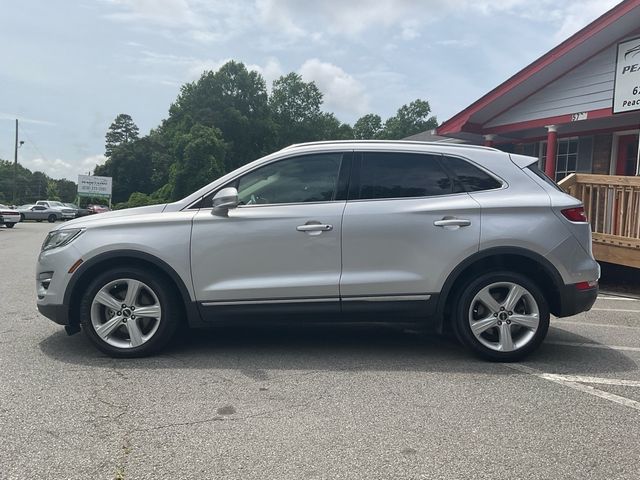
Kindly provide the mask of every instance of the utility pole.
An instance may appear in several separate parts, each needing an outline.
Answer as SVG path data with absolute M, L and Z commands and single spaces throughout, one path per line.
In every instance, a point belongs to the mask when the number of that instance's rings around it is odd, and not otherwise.
M 15 138 L 14 161 L 13 184 L 13 196 L 12 201 L 15 206 L 17 199 L 17 176 L 18 154 L 18 148 L 24 144 L 24 141 L 18 141 L 18 119 L 16 119 L 15 124 Z
M 14 205 L 16 204 L 17 186 L 17 172 L 18 150 L 18 119 L 16 119 L 15 124 L 15 139 L 14 162 L 14 175 L 13 182 L 13 198 L 12 200 Z

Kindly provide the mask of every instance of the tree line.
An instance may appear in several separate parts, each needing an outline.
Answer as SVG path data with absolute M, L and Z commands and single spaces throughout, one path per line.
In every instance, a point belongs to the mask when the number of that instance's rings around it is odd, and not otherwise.
M 65 202 L 74 202 L 76 199 L 77 187 L 75 182 L 65 179 L 52 179 L 42 172 L 38 171 L 33 172 L 18 163 L 16 182 L 16 205 L 31 203 L 44 199 L 55 200 Z M 0 204 L 13 204 L 14 168 L 13 162 L 0 159 Z
M 249 70 L 241 63 L 230 60 L 217 71 L 205 71 L 198 80 L 183 85 L 175 102 L 169 107 L 169 116 L 147 135 L 141 137 L 137 126 L 129 115 L 120 113 L 107 131 L 105 153 L 108 158 L 105 164 L 96 167 L 93 174 L 113 177 L 113 201 L 121 208 L 174 201 L 185 196 L 235 168 L 293 143 L 324 140 L 363 139 L 399 139 L 437 126 L 437 120 L 431 113 L 429 103 L 419 99 L 399 108 L 396 114 L 385 121 L 377 114 L 368 114 L 357 120 L 353 126 L 340 122 L 333 113 L 322 111 L 323 95 L 313 82 L 306 82 L 296 73 L 289 73 L 274 81 L 270 93 L 263 77 L 257 72 Z

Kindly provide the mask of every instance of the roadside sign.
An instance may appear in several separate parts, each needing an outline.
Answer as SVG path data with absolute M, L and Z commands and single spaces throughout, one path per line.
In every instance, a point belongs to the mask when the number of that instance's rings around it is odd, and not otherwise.
M 617 45 L 617 53 L 614 85 L 613 106 L 613 113 L 619 113 L 640 110 L 640 37 L 622 42 Z
M 106 198 L 111 197 L 112 191 L 112 177 L 108 177 L 84 175 L 78 175 L 78 196 L 102 197 Z

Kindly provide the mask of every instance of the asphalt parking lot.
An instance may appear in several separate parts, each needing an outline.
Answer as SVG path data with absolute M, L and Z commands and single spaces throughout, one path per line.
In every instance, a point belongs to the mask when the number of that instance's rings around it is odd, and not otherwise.
M 262 331 L 213 331 L 191 333 L 162 356 L 135 360 L 112 360 L 91 347 L 82 334 L 68 337 L 61 328 L 38 314 L 35 306 L 34 275 L 38 249 L 51 224 L 21 223 L 11 230 L 0 227 L 0 299 L 0 479 L 131 479 L 184 478 L 267 479 L 407 479 L 430 478 L 465 479 L 636 479 L 640 478 L 640 300 L 602 294 L 591 312 L 553 322 L 546 343 L 524 363 L 508 365 L 481 362 L 451 341 L 408 332 L 356 329 L 298 329 Z

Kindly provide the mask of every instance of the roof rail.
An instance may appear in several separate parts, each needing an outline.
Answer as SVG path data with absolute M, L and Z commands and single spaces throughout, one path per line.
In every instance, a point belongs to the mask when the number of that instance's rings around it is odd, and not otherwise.
M 477 145 L 440 142 L 432 142 L 405 140 L 336 140 L 332 141 L 320 141 L 299 143 L 290 145 L 280 150 L 280 151 L 284 151 L 299 147 L 321 145 L 344 144 L 394 144 L 417 145 L 428 145 L 442 147 L 450 147 L 476 149 L 494 151 L 501 151 L 493 147 L 490 147 Z

